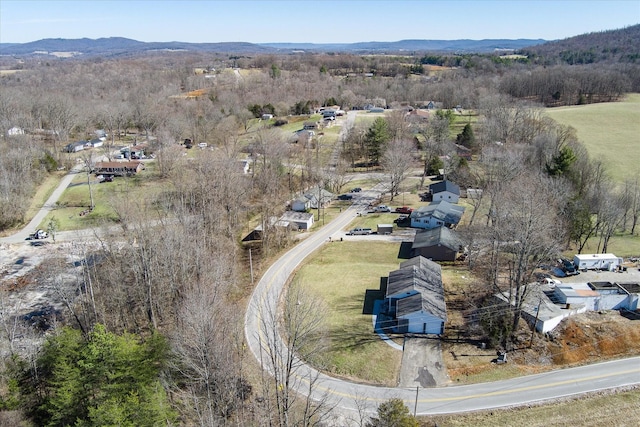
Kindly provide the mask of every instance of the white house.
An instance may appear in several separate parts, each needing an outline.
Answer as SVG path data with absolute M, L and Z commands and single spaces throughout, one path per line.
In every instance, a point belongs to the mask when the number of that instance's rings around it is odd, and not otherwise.
M 303 196 L 300 197 L 292 201 L 291 206 L 291 210 L 298 212 L 304 212 L 311 208 L 311 203 L 309 199 Z
M 444 181 L 432 184 L 429 186 L 429 190 L 432 195 L 432 201 L 446 201 L 452 203 L 458 203 L 460 195 L 460 190 L 459 186 L 452 182 L 444 179 Z
M 309 230 L 313 226 L 314 220 L 314 215 L 311 213 L 301 212 L 287 211 L 280 217 L 280 221 L 284 222 L 288 222 L 290 224 L 294 224 L 298 230 Z
M 79 142 L 70 143 L 65 146 L 63 150 L 64 152 L 71 153 L 80 151 L 84 150 L 85 147 L 88 142 L 86 141 L 77 141 Z

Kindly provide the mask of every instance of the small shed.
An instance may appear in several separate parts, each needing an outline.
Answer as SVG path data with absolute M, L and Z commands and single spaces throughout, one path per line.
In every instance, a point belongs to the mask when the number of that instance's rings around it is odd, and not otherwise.
M 392 233 L 393 231 L 393 224 L 378 224 L 377 227 L 377 233 L 380 235 L 387 235 Z

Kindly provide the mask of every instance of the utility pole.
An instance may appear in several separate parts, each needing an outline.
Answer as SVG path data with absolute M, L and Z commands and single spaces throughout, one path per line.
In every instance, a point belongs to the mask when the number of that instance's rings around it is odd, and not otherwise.
M 419 386 L 416 386 L 416 394 L 414 408 L 414 419 L 417 415 L 417 406 L 418 402 Z
M 541 297 L 539 300 L 539 302 L 536 310 L 536 314 L 532 330 L 529 346 L 529 348 L 532 348 L 533 340 L 536 329 L 537 321 L 539 316 L 539 312 L 542 301 Z
M 249 248 L 249 257 L 250 267 L 251 283 L 253 286 L 254 282 L 254 275 L 253 270 L 252 255 L 251 248 Z

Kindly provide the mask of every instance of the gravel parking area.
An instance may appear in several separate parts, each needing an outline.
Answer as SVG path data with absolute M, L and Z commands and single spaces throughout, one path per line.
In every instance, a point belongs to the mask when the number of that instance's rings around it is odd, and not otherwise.
M 404 348 L 398 386 L 408 388 L 423 387 L 421 388 L 434 387 L 446 385 L 450 382 L 442 356 L 441 343 L 440 339 L 417 336 L 406 336 L 404 342 Z

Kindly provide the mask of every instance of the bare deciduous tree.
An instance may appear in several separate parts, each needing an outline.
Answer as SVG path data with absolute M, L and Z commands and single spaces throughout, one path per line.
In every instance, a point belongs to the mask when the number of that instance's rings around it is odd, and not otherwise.
M 400 187 L 412 165 L 413 155 L 413 144 L 409 141 L 404 140 L 402 141 L 390 141 L 382 158 L 381 163 L 385 171 L 387 178 L 387 182 L 391 197 L 391 202 L 398 193 Z
M 261 338 L 261 364 L 271 375 L 271 380 L 263 377 L 263 392 L 268 400 L 267 409 L 274 418 L 275 423 L 282 427 L 296 425 L 311 426 L 318 422 L 318 418 L 327 414 L 326 404 L 322 401 L 311 401 L 317 379 L 316 374 L 303 369 L 303 360 L 311 360 L 323 346 L 323 305 L 314 297 L 304 291 L 301 284 L 296 282 L 291 285 L 284 298 L 281 309 L 276 301 L 265 302 L 259 334 Z M 302 389 L 304 382 L 308 382 L 307 399 L 300 403 L 300 395 L 295 392 Z

